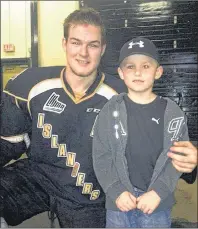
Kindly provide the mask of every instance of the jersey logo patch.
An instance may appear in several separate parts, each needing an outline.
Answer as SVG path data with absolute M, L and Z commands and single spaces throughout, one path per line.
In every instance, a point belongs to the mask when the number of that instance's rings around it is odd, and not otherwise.
M 67 105 L 63 103 L 59 101 L 58 102 L 58 98 L 61 96 L 59 95 L 54 92 L 53 92 L 44 105 L 43 110 L 51 112 L 54 112 L 59 114 L 63 112 L 66 106 Z

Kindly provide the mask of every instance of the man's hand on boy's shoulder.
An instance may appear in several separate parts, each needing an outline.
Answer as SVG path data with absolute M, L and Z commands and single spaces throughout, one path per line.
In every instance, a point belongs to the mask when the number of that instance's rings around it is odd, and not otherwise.
M 155 191 L 151 190 L 151 191 L 145 193 L 137 198 L 137 208 L 139 209 L 146 214 L 150 214 L 153 213 L 154 210 L 159 206 L 161 199 L 157 193 Z
M 127 212 L 136 208 L 136 199 L 130 192 L 126 191 L 121 194 L 120 195 L 116 200 L 115 203 L 116 201 L 116 205 L 121 211 L 126 212 Z
M 172 163 L 175 168 L 180 172 L 185 173 L 191 173 L 197 165 L 197 161 L 198 153 L 197 148 L 189 141 L 180 141 L 178 142 L 174 142 L 174 145 L 170 148 L 171 152 L 168 152 L 168 155 L 171 159 L 172 157 Z

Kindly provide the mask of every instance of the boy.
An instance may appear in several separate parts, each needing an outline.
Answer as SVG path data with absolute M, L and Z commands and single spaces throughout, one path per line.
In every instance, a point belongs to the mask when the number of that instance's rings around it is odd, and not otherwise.
M 154 81 L 162 76 L 163 70 L 159 63 L 159 59 L 157 50 L 154 44 L 149 40 L 145 38 L 136 38 L 124 44 L 120 52 L 118 73 L 128 88 L 128 94 L 124 93 L 114 96 L 104 107 L 98 116 L 97 123 L 95 127 L 93 145 L 93 160 L 95 172 L 99 182 L 106 194 L 106 206 L 107 210 L 106 221 L 106 227 L 171 227 L 171 209 L 174 203 L 174 198 L 173 193 L 178 180 L 181 175 L 173 166 L 167 154 L 174 141 L 183 140 L 188 140 L 188 132 L 185 115 L 175 103 L 169 99 L 158 96 L 152 92 Z

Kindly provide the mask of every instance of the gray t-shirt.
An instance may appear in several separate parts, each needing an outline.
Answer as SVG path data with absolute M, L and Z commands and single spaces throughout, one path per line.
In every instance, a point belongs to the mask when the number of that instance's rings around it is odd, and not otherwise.
M 149 185 L 157 159 L 163 149 L 164 121 L 164 115 L 167 102 L 166 100 L 159 96 L 152 102 L 148 104 L 138 104 L 129 99 L 127 95 L 124 97 L 125 105 L 126 103 L 127 114 L 128 136 L 126 149 L 125 154 L 127 160 L 130 182 L 136 187 L 144 191 L 146 191 Z

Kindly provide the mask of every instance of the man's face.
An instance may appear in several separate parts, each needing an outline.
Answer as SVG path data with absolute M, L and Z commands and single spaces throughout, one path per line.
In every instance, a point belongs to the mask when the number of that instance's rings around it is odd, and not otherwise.
M 141 92 L 152 91 L 153 86 L 155 79 L 159 79 L 162 75 L 163 69 L 161 66 L 158 66 L 157 62 L 153 59 L 147 56 L 138 54 L 136 54 L 128 57 L 122 62 L 121 67 L 118 68 L 118 72 L 120 76 L 124 81 L 129 90 L 135 92 Z
M 96 73 L 101 57 L 103 54 L 105 50 L 105 45 L 102 44 L 101 39 L 101 28 L 93 25 L 84 24 L 82 25 L 71 25 L 69 32 L 68 38 L 67 40 L 63 39 L 63 46 L 64 50 L 66 53 L 67 65 L 67 69 L 72 71 L 75 75 L 82 77 L 87 77 Z

